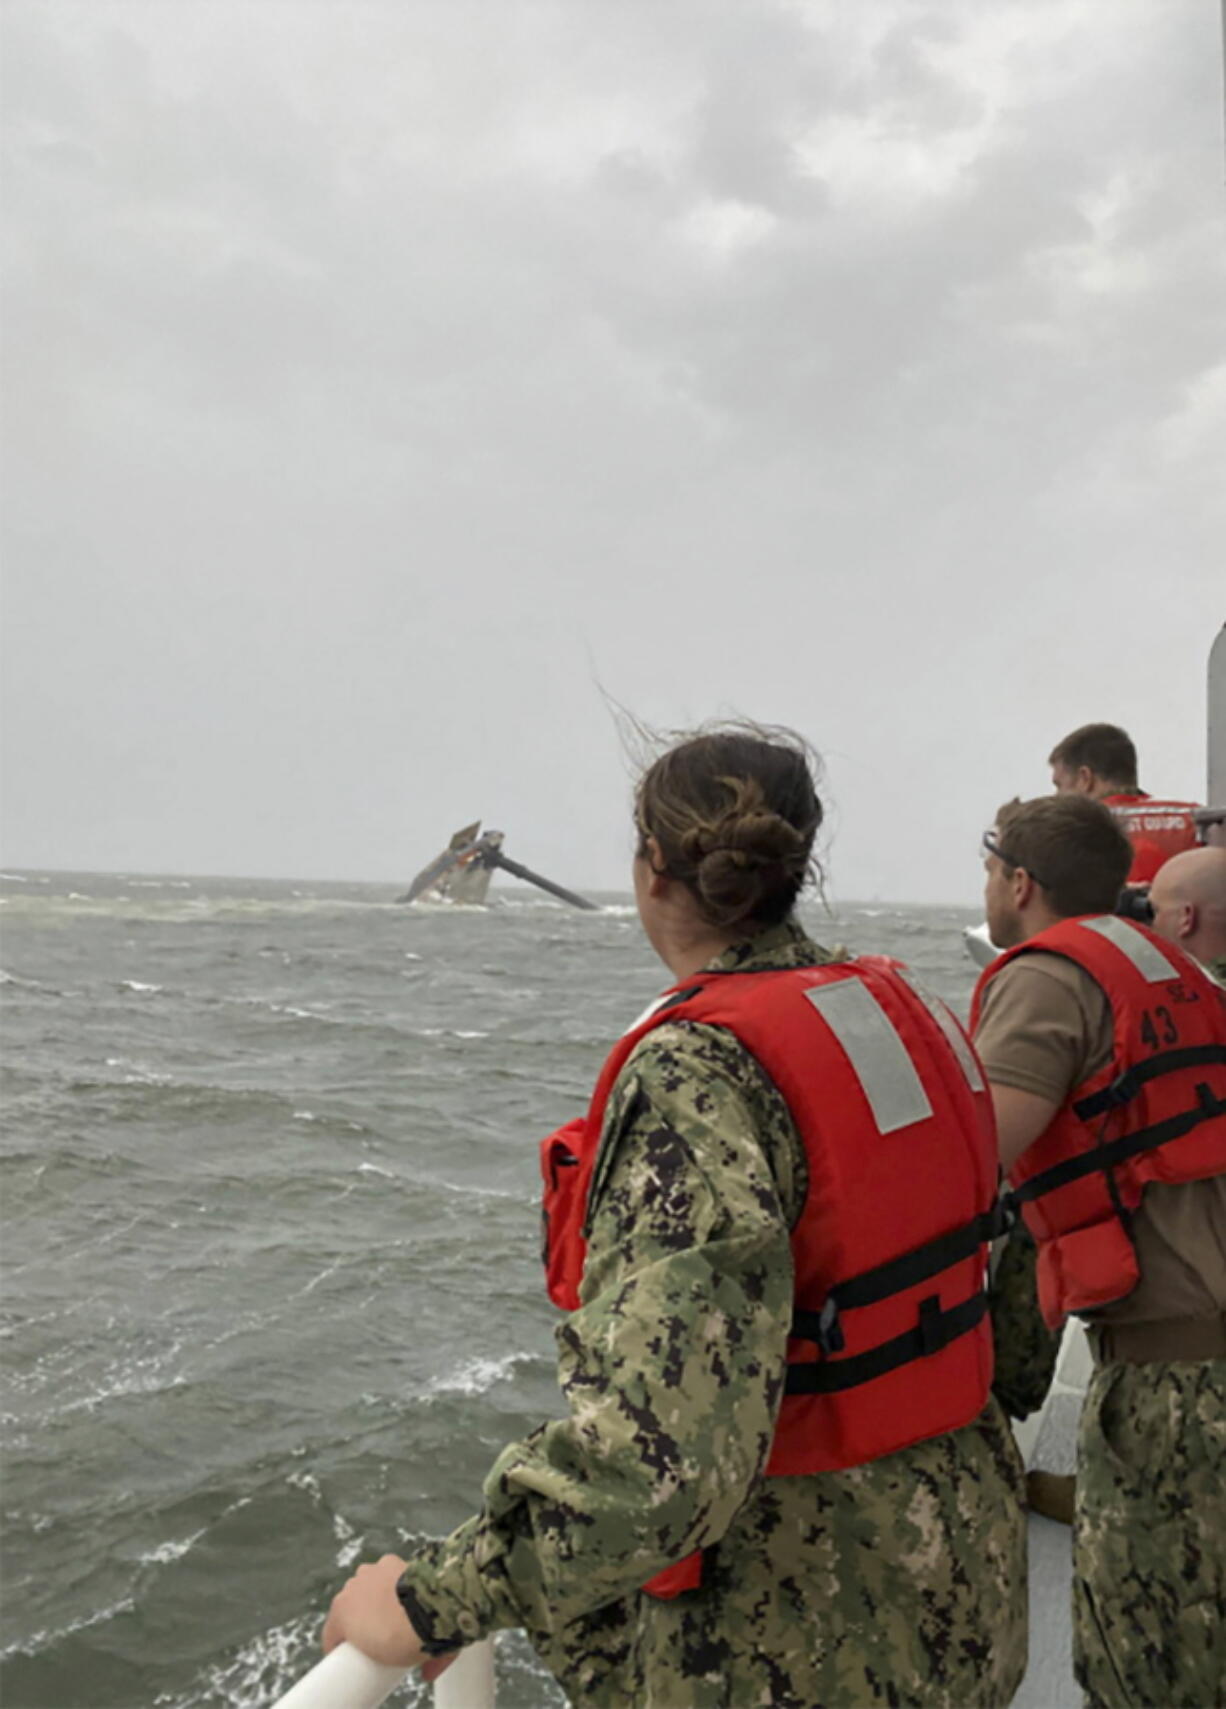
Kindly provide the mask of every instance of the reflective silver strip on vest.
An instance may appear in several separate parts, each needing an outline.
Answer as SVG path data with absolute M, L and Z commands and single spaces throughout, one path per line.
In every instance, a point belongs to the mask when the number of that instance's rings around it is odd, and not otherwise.
M 1094 931 L 1117 947 L 1133 964 L 1149 984 L 1165 982 L 1178 978 L 1178 970 L 1157 947 L 1124 920 L 1116 916 L 1105 916 L 1077 922 L 1083 929 Z
M 875 997 L 858 978 L 848 978 L 807 989 L 805 994 L 835 1036 L 847 1056 L 871 1108 L 880 1133 L 886 1134 L 932 1116 L 931 1104 L 903 1041 Z
M 969 1085 L 976 1092 L 985 1092 L 986 1088 L 977 1058 L 968 1040 L 948 1006 L 925 987 L 908 967 L 895 969 L 921 1000 L 938 1025 L 954 1053 Z

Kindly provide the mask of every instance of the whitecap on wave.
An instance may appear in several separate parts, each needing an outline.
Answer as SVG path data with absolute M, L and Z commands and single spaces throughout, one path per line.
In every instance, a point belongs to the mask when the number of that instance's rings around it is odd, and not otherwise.
M 222 1702 L 230 1709 L 267 1709 L 319 1660 L 318 1643 L 320 1611 L 313 1609 L 281 1625 L 271 1627 L 242 1644 L 228 1661 L 210 1666 L 198 1682 L 183 1695 L 163 1695 L 156 1700 L 161 1709 L 196 1709 Z
M 114 1603 L 53 1630 L 44 1629 L 0 1649 L 0 1662 L 14 1655 L 35 1656 L 59 1643 L 65 1638 L 75 1633 L 102 1624 L 124 1613 L 131 1612 L 136 1605 L 131 1597 L 123 1597 Z
M 362 1550 L 364 1539 L 341 1514 L 337 1513 L 333 1515 L 333 1532 L 340 1546 L 336 1555 L 336 1566 L 342 1570 L 347 1570 L 358 1558 Z
M 139 1560 L 142 1565 L 162 1565 L 171 1564 L 184 1556 L 199 1539 L 205 1536 L 208 1527 L 204 1527 L 185 1538 L 176 1540 L 169 1540 L 140 1555 Z
M 172 1076 L 156 1071 L 144 1064 L 121 1057 L 105 1058 L 106 1067 L 122 1070 L 122 1082 L 126 1084 L 167 1085 L 172 1083 Z
M 444 1178 L 423 1175 L 416 1178 L 421 1184 L 438 1188 L 464 1196 L 488 1199 L 510 1200 L 520 1202 L 534 1202 L 535 1193 L 526 1198 L 523 1193 L 493 1187 L 459 1183 Z
M 516 1352 L 498 1358 L 478 1357 L 465 1361 L 450 1371 L 430 1380 L 422 1392 L 424 1400 L 454 1394 L 472 1397 L 484 1394 L 499 1383 L 508 1380 L 519 1365 L 534 1362 L 536 1355 L 525 1352 Z
M 346 1118 L 325 1114 L 320 1114 L 307 1109 L 292 1111 L 292 1120 L 308 1124 L 321 1124 L 356 1133 L 365 1133 L 369 1131 L 363 1124 Z

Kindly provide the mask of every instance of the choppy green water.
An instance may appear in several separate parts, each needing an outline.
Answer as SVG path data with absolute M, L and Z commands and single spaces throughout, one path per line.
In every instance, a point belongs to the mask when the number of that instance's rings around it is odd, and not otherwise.
M 325 1604 L 356 1561 L 447 1530 L 473 1510 L 483 1474 L 500 1446 L 556 1411 L 551 1316 L 539 1283 L 535 1139 L 581 1109 L 607 1047 L 665 981 L 624 896 L 590 916 L 511 890 L 486 910 L 398 908 L 374 886 L 24 874 L 2 881 L 5 1070 L 3 1367 L 5 1559 L 0 1693 L 8 1709 L 197 1709 L 268 1704 L 311 1664 Z M 812 919 L 815 936 L 902 955 L 947 999 L 964 1005 L 974 976 L 958 940 L 973 911 L 880 907 Z M 520 1641 L 499 1644 L 500 1709 L 536 1709 L 557 1699 Z

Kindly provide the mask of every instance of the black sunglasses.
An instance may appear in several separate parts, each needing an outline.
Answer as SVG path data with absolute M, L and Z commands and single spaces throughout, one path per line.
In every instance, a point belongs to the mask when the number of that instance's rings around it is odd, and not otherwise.
M 984 831 L 982 838 L 982 848 L 989 854 L 999 859 L 1003 865 L 1012 870 L 1020 868 L 1026 871 L 1032 880 L 1044 889 L 1048 888 L 1041 876 L 1029 865 L 1008 855 L 997 840 L 993 830 Z

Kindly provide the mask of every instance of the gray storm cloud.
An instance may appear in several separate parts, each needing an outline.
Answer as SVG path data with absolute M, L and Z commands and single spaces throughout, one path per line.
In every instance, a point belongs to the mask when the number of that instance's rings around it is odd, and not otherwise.
M 1187 3 L 832 5 L 150 5 L 16 1 L 5 16 L 6 861 L 13 864 L 401 879 L 469 816 L 505 825 L 521 858 L 559 849 L 572 882 L 616 886 L 626 872 L 626 762 L 596 680 L 643 718 L 670 727 L 731 708 L 800 727 L 826 754 L 838 826 L 829 864 L 841 894 L 971 899 L 977 833 L 1002 796 L 1045 788 L 1044 755 L 1073 723 L 1112 717 L 1136 734 L 1150 788 L 1194 795 L 1203 789 L 1204 660 L 1224 611 L 1219 464 L 1226 408 L 1220 47 L 1208 9 Z

